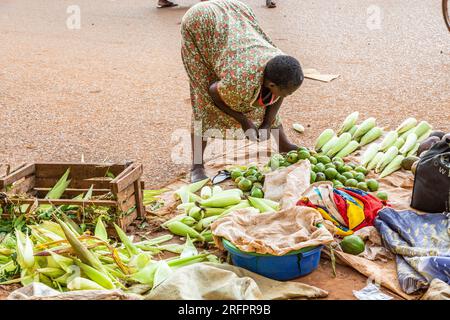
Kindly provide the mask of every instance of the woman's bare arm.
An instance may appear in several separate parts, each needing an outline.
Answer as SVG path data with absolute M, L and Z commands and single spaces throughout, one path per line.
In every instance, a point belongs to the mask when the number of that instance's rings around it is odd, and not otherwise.
M 219 93 L 217 87 L 218 82 L 214 82 L 209 88 L 209 93 L 214 103 L 221 111 L 235 119 L 235 120 L 241 124 L 242 128 L 247 135 L 248 138 L 253 141 L 257 140 L 257 129 L 253 122 L 248 119 L 243 113 L 239 112 L 233 110 L 225 104 L 221 98 Z

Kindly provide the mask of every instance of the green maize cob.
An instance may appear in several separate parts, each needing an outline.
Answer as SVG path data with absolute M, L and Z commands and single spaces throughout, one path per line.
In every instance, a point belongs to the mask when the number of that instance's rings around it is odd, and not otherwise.
M 381 143 L 379 150 L 381 151 L 385 151 L 395 143 L 398 138 L 398 134 L 397 131 L 390 131 L 385 137 Z
M 402 154 L 405 154 L 413 148 L 417 141 L 417 135 L 414 133 L 410 133 L 412 134 L 409 134 L 404 144 L 400 150 L 401 155 Z
M 366 167 L 370 161 L 371 161 L 378 151 L 379 149 L 379 144 L 375 143 L 372 143 L 367 149 L 362 156 L 361 161 L 361 165 Z
M 396 129 L 396 131 L 399 133 L 397 134 L 401 134 L 415 127 L 417 123 L 417 120 L 414 118 L 410 117 L 402 122 Z
M 109 277 L 105 274 L 87 265 L 80 262 L 76 262 L 77 264 L 86 275 L 93 281 L 104 288 L 109 289 L 115 289 L 115 286 Z
M 276 210 L 271 207 L 264 202 L 260 198 L 248 197 L 249 203 L 254 207 L 257 209 L 262 213 L 271 212 L 276 212 Z
M 352 128 L 356 123 L 358 119 L 359 115 L 359 112 L 354 112 L 347 116 L 343 123 L 338 132 L 338 135 L 340 135 L 345 132 L 346 132 Z
M 405 157 L 402 155 L 397 155 L 384 169 L 381 173 L 379 178 L 383 178 L 400 169 L 401 167 L 401 163 Z
M 372 117 L 370 117 L 361 123 L 361 124 L 356 131 L 353 136 L 353 139 L 357 139 L 361 137 L 371 130 L 373 128 L 376 126 L 376 119 Z
M 233 206 L 232 206 L 224 211 L 224 212 L 220 214 L 220 217 L 222 217 L 236 210 L 241 209 L 247 208 L 251 207 L 251 206 L 248 200 L 244 200 L 239 203 Z
M 107 289 L 99 285 L 95 282 L 84 278 L 78 277 L 76 277 L 67 284 L 67 288 L 72 291 L 79 290 L 104 290 Z
M 204 186 L 201 190 L 200 195 L 202 199 L 207 199 L 211 197 L 212 195 L 212 189 L 208 186 Z
M 353 140 L 354 141 L 351 141 L 341 150 L 337 153 L 336 157 L 344 158 L 345 157 L 352 153 L 359 147 L 359 143 L 358 142 Z
M 373 141 L 377 140 L 382 134 L 383 133 L 381 128 L 377 127 L 375 127 L 370 130 L 361 138 L 360 145 L 363 146 L 372 142 Z
M 425 121 L 422 121 L 415 127 L 414 132 L 417 136 L 418 137 L 419 137 L 427 132 L 427 131 L 432 129 L 432 127 L 429 123 Z
M 360 127 L 359 125 L 355 125 L 348 131 L 352 136 L 353 137 L 355 133 L 358 129 Z
M 321 153 L 324 154 L 326 154 L 335 144 L 338 140 L 338 138 L 337 136 L 333 136 L 321 149 Z
M 174 221 L 168 224 L 167 225 L 167 229 L 174 234 L 185 237 L 188 235 L 192 238 L 196 238 L 201 240 L 203 241 L 204 240 L 202 236 L 194 229 L 184 224 L 179 221 Z
M 339 137 L 335 144 L 334 144 L 326 154 L 327 156 L 332 157 L 334 156 L 348 144 L 351 140 L 351 134 L 347 132 L 346 132 L 339 136 Z
M 399 149 L 404 145 L 405 141 L 403 138 L 399 137 L 393 145 L 397 147 Z
M 421 143 L 422 142 L 429 137 L 433 130 L 431 129 L 430 129 L 423 134 L 417 138 L 417 143 Z
M 222 192 L 217 195 L 205 200 L 201 201 L 200 205 L 204 207 L 216 207 L 222 208 L 228 206 L 238 204 L 241 200 L 241 196 L 236 193 L 224 194 L 224 192 Z
M 201 220 L 202 219 L 204 215 L 203 211 L 199 207 L 195 206 L 196 207 L 191 208 L 189 212 L 189 216 L 193 218 L 197 221 Z
M 381 172 L 398 154 L 398 148 L 394 146 L 393 146 L 389 148 L 383 156 L 380 161 L 377 165 L 375 171 L 377 173 Z
M 401 138 L 404 140 L 406 140 L 408 135 L 414 132 L 415 131 L 415 127 L 412 128 L 404 132 L 400 135 L 400 139 Z
M 37 268 L 36 271 L 49 277 L 53 278 L 57 278 L 65 274 L 65 271 L 61 269 L 57 268 L 50 267 L 46 267 L 44 268 Z
M 372 159 L 369 163 L 366 168 L 369 170 L 370 170 L 374 169 L 383 156 L 385 154 L 382 152 L 378 152 Z
M 315 145 L 315 149 L 316 151 L 320 151 L 320 150 L 326 143 L 332 139 L 335 135 L 334 131 L 331 129 L 325 129 L 319 136 L 316 141 Z
M 409 151 L 408 152 L 406 156 L 408 157 L 411 156 L 416 155 L 420 145 L 420 143 L 416 143 L 414 147 Z

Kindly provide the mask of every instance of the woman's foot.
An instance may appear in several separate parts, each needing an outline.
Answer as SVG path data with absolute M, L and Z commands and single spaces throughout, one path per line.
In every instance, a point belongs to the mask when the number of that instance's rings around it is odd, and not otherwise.
M 269 8 L 276 8 L 276 3 L 274 1 L 270 0 L 266 0 L 266 7 Z
M 166 0 L 159 0 L 157 6 L 157 8 L 161 8 L 174 7 L 179 5 L 177 4 L 176 4 L 170 1 Z
M 280 153 L 284 153 L 288 152 L 292 150 L 297 150 L 299 147 L 297 145 L 293 144 L 288 141 L 282 143 L 280 140 L 279 147 L 279 151 Z
M 206 174 L 204 166 L 196 165 L 198 166 L 194 166 L 191 170 L 191 183 L 197 182 L 208 178 L 208 176 Z

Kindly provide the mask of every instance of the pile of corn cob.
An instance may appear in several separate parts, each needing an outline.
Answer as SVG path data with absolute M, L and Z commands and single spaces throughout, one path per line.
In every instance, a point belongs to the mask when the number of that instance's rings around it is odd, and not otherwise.
M 268 212 L 273 212 L 279 210 L 279 203 L 270 200 L 248 196 L 247 199 L 243 199 L 244 195 L 242 190 L 238 189 L 232 189 L 224 190 L 218 186 L 210 187 L 206 185 L 209 179 L 207 179 L 188 185 L 182 187 L 174 193 L 175 197 L 181 201 L 177 208 L 178 210 L 184 212 L 162 224 L 162 227 L 167 229 L 173 234 L 185 237 L 187 236 L 202 242 L 213 242 L 210 226 L 213 222 L 222 217 L 236 210 L 252 207 L 258 209 L 261 213 Z M 195 194 L 200 190 L 200 195 Z
M 375 143 L 369 146 L 361 158 L 361 165 L 365 166 L 368 170 L 373 170 L 377 173 L 380 173 L 380 178 L 383 178 L 400 169 L 402 161 L 407 157 L 416 155 L 418 149 L 421 142 L 428 138 L 432 131 L 431 125 L 425 121 L 418 122 L 415 118 L 408 118 L 394 130 L 387 133 L 383 140 L 380 144 Z
M 0 284 L 20 283 L 24 285 L 34 282 L 40 282 L 63 292 L 73 290 L 99 290 L 120 288 L 126 291 L 127 287 L 134 284 L 144 284 L 153 288 L 166 279 L 175 269 L 190 264 L 207 260 L 219 262 L 217 257 L 206 252 L 198 252 L 188 236 L 185 245 L 175 244 L 160 245 L 173 238 L 170 234 L 134 243 L 118 226 L 114 225 L 120 241 L 115 243 L 109 239 L 104 225 L 101 219 L 97 221 L 94 235 L 88 232 L 82 233 L 78 226 L 72 221 L 68 223 L 63 222 L 54 215 L 56 222 L 46 221 L 39 224 L 29 226 L 31 232 L 29 236 L 16 229 L 15 234 L 11 233 L 0 242 L 0 280 L 5 281 Z M 165 260 L 155 260 L 154 255 L 167 250 L 181 255 Z M 7 282 L 4 278 L 11 278 Z
M 324 130 L 316 140 L 315 150 L 331 158 L 336 157 L 343 158 L 351 154 L 359 148 L 372 142 L 380 138 L 383 132 L 382 128 L 376 126 L 376 119 L 372 117 L 365 120 L 360 124 L 356 124 L 359 117 L 359 112 L 354 112 L 347 116 L 337 133 L 336 133 L 331 129 Z

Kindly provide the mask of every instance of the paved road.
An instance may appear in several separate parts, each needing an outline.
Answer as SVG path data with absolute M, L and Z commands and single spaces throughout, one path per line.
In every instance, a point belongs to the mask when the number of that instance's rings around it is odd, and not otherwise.
M 179 0 L 180 8 L 160 10 L 154 8 L 154 0 L 107 1 L 72 0 L 22 1 L 0 0 L 0 162 L 19 162 L 33 159 L 46 160 L 79 161 L 82 157 L 87 161 L 120 161 L 132 159 L 144 162 L 146 179 L 150 186 L 162 185 L 189 167 L 171 162 L 170 154 L 175 143 L 170 137 L 174 129 L 190 128 L 190 112 L 188 83 L 180 58 L 180 18 L 195 1 Z M 279 0 L 279 8 L 272 10 L 263 7 L 264 0 L 245 1 L 253 7 L 265 30 L 285 52 L 298 57 L 303 66 L 341 75 L 339 79 L 327 84 L 313 81 L 306 81 L 301 89 L 287 100 L 281 112 L 288 127 L 295 121 L 310 126 L 302 137 L 291 131 L 290 136 L 298 143 L 311 144 L 319 132 L 329 126 L 336 126 L 350 111 L 357 110 L 366 117 L 375 116 L 384 127 L 395 126 L 408 115 L 427 120 L 437 128 L 450 130 L 450 36 L 441 18 L 440 1 L 407 0 L 338 0 L 334 1 L 292 0 Z M 67 8 L 75 3 L 80 7 L 81 29 L 68 29 L 66 22 L 73 11 L 67 13 Z

